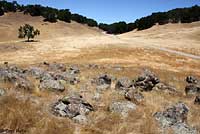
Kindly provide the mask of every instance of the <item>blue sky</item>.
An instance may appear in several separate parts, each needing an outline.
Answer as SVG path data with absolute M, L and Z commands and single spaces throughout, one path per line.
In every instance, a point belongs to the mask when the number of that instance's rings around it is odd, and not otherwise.
M 195 5 L 200 5 L 200 0 L 136 0 L 85 0 L 17 0 L 18 3 L 26 5 L 29 4 L 40 4 L 44 6 L 48 6 L 53 7 L 60 9 L 70 9 L 71 12 L 80 14 L 96 20 L 99 22 L 107 23 L 111 23 L 121 21 L 132 22 L 139 18 L 149 15 L 154 12 L 162 11 L 166 11 L 171 9 L 183 7 L 189 7 Z M 7 1 L 11 1 L 13 0 L 9 0 Z

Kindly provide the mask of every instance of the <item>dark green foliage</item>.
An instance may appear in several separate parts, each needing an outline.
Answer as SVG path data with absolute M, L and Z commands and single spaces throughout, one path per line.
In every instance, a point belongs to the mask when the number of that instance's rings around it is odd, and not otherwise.
M 72 20 L 82 24 L 87 24 L 87 25 L 92 27 L 97 26 L 108 33 L 113 34 L 119 34 L 131 31 L 135 29 L 142 30 L 146 29 L 151 27 L 157 23 L 161 25 L 171 22 L 169 23 L 179 23 L 177 22 L 185 23 L 189 23 L 200 20 L 200 6 L 197 5 L 192 7 L 186 8 L 179 8 L 171 10 L 167 12 L 162 12 L 152 13 L 151 15 L 138 19 L 134 22 L 130 23 L 122 22 L 124 21 L 111 24 L 106 24 L 100 23 L 98 26 L 98 23 L 94 20 L 78 14 L 71 14 L 71 13 L 68 9 L 64 9 L 60 10 L 54 8 L 48 7 L 44 7 L 40 5 L 28 5 L 26 6 L 17 4 L 17 2 L 16 1 L 12 2 L 8 2 L 4 0 L 3 0 L 1 1 L 0 2 L 0 16 L 5 14 L 3 13 L 8 12 L 14 12 L 18 11 L 23 12 L 26 14 L 30 14 L 32 16 L 42 16 L 44 17 L 44 21 L 54 22 L 58 21 L 56 20 L 58 19 L 62 21 L 69 22 Z
M 58 19 L 62 21 L 69 22 L 71 22 L 71 12 L 67 9 L 62 9 L 64 10 L 59 10 L 58 13 Z
M 72 14 L 72 19 L 71 17 L 72 20 L 82 24 L 87 24 L 87 25 L 92 27 L 97 26 L 98 26 L 98 23 L 94 20 L 78 14 Z
M 170 22 L 173 23 L 179 23 L 177 22 L 186 23 L 190 23 L 196 21 L 200 21 L 200 7 L 198 5 L 188 8 L 179 8 L 165 12 L 161 12 L 153 13 L 149 16 L 143 17 L 141 19 L 137 19 L 134 23 L 130 23 L 125 25 L 125 23 L 120 22 L 118 23 L 114 23 L 109 25 L 100 23 L 99 26 L 99 28 L 104 30 L 108 33 L 116 34 L 120 34 L 126 32 L 136 29 L 141 30 L 147 29 L 151 27 L 157 23 L 160 25 L 166 24 Z
M 4 15 L 4 12 L 2 8 L 0 6 L 0 16 Z
M 28 24 L 23 25 L 25 26 L 20 26 L 20 28 L 18 30 L 19 33 L 18 38 L 26 38 L 27 36 L 27 41 L 29 42 L 32 37 L 32 40 L 35 36 L 40 35 L 40 32 L 37 28 L 35 31 L 34 27 Z
M 4 12 L 4 13 L 7 12 L 16 12 L 17 8 L 18 5 L 16 1 L 11 2 L 7 2 L 3 0 L 1 1 L 0 2 L 0 7 L 1 11 L 0 10 L 1 14 L 4 14 L 1 12 Z

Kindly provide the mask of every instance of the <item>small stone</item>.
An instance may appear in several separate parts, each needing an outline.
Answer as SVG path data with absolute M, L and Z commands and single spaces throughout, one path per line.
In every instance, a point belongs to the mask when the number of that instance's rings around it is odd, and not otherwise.
M 6 91 L 4 89 L 0 89 L 0 96 L 2 96 L 6 94 Z
M 72 120 L 76 123 L 83 124 L 87 124 L 88 122 L 88 120 L 86 116 L 84 115 L 78 115 L 72 118 Z
M 196 96 L 194 103 L 194 104 L 199 105 L 200 105 L 200 95 L 198 96 Z
M 199 94 L 200 92 L 200 85 L 194 84 L 190 84 L 186 85 L 185 89 L 185 93 L 188 95 L 192 95 Z

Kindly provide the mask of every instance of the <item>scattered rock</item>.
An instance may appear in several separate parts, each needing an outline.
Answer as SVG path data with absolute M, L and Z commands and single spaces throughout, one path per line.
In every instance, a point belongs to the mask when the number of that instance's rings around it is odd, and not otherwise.
M 64 97 L 64 98 L 60 100 L 53 106 L 53 110 L 55 114 L 60 116 L 63 117 L 67 117 L 72 118 L 76 117 L 75 120 L 84 121 L 85 121 L 85 117 L 82 117 L 88 114 L 89 112 L 94 111 L 93 107 L 89 103 L 84 100 L 83 100 L 82 96 L 74 94 L 74 95 Z M 78 115 L 82 115 L 83 116 L 78 116 Z
M 133 101 L 138 103 L 143 101 L 144 99 L 144 95 L 143 97 L 142 93 L 138 92 L 139 91 L 130 90 L 129 91 L 125 93 L 125 98 L 130 101 Z
M 187 77 L 186 78 L 186 82 L 192 84 L 197 84 L 198 80 L 193 76 L 189 76 Z
M 176 123 L 176 124 L 172 126 L 172 128 L 174 132 L 174 134 L 197 134 L 197 130 L 195 128 L 191 127 L 184 123 Z
M 43 82 L 42 80 L 39 86 L 40 89 L 45 89 L 57 91 L 61 91 L 61 92 L 65 90 L 65 88 L 60 81 L 56 80 L 44 80 Z
M 138 77 L 135 81 L 134 85 L 135 87 L 139 87 L 143 89 L 145 91 L 151 91 L 154 86 L 160 82 L 159 78 L 153 73 L 151 71 L 147 70 L 145 70 L 143 74 Z
M 101 75 L 97 78 L 94 80 L 94 84 L 95 83 L 98 85 L 111 85 L 112 81 L 112 80 L 111 76 L 107 75 L 108 74 L 104 74 L 102 75 Z
M 199 79 L 197 79 L 193 76 L 188 76 L 186 79 L 187 84 L 185 88 L 185 92 L 187 95 L 191 95 L 200 94 L 200 84 L 198 80 Z
M 78 67 L 77 66 L 74 66 L 70 67 L 69 71 L 70 69 L 70 74 L 76 74 L 80 73 L 80 71 Z
M 134 88 L 132 81 L 128 78 L 126 77 L 122 77 L 124 78 L 120 78 L 117 82 L 115 86 L 115 89 L 124 91 L 128 91 L 130 88 Z
M 165 111 L 161 112 L 157 112 L 153 115 L 163 128 L 168 127 L 170 127 L 176 124 L 177 123 L 185 123 L 187 121 L 187 117 L 189 110 L 189 109 L 184 103 L 180 102 L 167 108 Z
M 200 95 L 198 97 L 197 95 L 194 101 L 194 104 L 200 105 Z
M 88 122 L 89 122 L 87 117 L 84 115 L 78 115 L 72 118 L 72 119 L 75 123 L 84 124 L 88 124 Z
M 1 96 L 5 95 L 6 91 L 4 89 L 0 89 L 0 96 Z
M 57 72 L 61 71 L 62 72 L 66 71 L 66 66 L 64 64 L 58 63 L 51 63 L 53 64 L 49 64 L 48 68 L 49 66 L 48 70 L 50 71 Z
M 102 74 L 104 75 L 101 75 L 96 78 L 95 78 L 91 81 L 92 83 L 97 85 L 96 90 L 98 91 L 96 92 L 101 92 L 106 90 L 110 88 L 111 86 L 112 81 L 112 77 L 106 74 Z
M 123 116 L 123 117 L 127 117 L 129 112 L 136 110 L 136 105 L 133 103 L 129 101 L 121 101 L 119 102 L 113 102 L 109 107 L 109 111 L 114 112 L 112 113 L 117 113 Z
M 57 80 L 63 80 L 73 85 L 74 85 L 80 82 L 79 78 L 74 74 L 71 74 L 67 72 L 62 72 L 60 73 L 56 73 L 52 74 L 54 79 Z
M 190 84 L 186 85 L 185 89 L 185 93 L 188 95 L 192 95 L 199 94 L 200 92 L 200 85 L 196 84 Z
M 36 67 L 31 67 L 29 70 L 30 75 L 35 77 L 37 79 L 41 79 L 43 76 L 45 72 L 43 69 Z
M 23 70 L 19 68 L 18 68 L 15 66 L 7 66 L 4 68 L 0 68 L 0 79 L 4 81 L 10 82 L 15 85 L 16 88 L 21 88 L 29 90 L 33 88 L 33 84 L 27 79 L 27 75 L 25 74 L 25 70 Z
M 177 92 L 176 88 L 163 83 L 158 83 L 158 85 L 157 83 L 153 89 L 154 90 L 160 91 L 164 91 L 169 93 L 173 93 L 171 94 L 176 93 L 177 93 Z

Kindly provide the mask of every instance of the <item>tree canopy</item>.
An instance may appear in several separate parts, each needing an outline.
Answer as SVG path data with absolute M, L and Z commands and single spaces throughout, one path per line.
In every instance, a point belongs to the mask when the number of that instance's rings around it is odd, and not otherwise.
M 41 6 L 42 5 L 19 5 L 16 1 L 10 2 L 8 2 L 4 0 L 3 0 L 1 1 L 0 2 L 0 16 L 7 12 L 15 12 L 17 11 L 22 12 L 25 14 L 29 14 L 32 16 L 42 16 L 44 17 L 44 21 L 55 22 L 58 20 L 70 23 L 71 21 L 72 20 L 82 24 L 87 24 L 88 26 L 95 27 L 99 26 L 98 27 L 103 30 L 110 34 L 119 34 L 131 31 L 135 29 L 139 30 L 143 30 L 151 27 L 157 23 L 161 25 L 168 23 L 180 23 L 178 22 L 184 23 L 188 23 L 200 20 L 200 6 L 196 5 L 188 8 L 179 8 L 175 9 L 165 12 L 161 12 L 153 13 L 150 15 L 136 20 L 135 22 L 127 23 L 123 21 L 112 23 L 114 24 L 106 24 L 102 23 L 98 24 L 96 20 L 77 14 L 72 14 L 69 9 L 61 9 L 59 10 L 54 8 Z
M 37 28 L 35 31 L 34 27 L 28 24 L 23 25 L 25 26 L 20 26 L 20 28 L 18 30 L 19 33 L 18 38 L 27 38 L 28 43 L 32 37 L 32 40 L 35 36 L 40 35 L 40 32 Z

